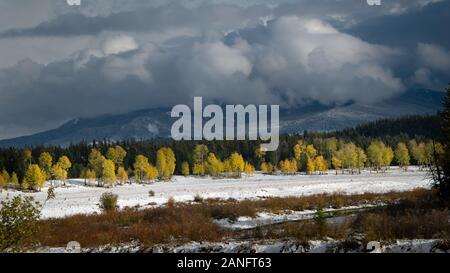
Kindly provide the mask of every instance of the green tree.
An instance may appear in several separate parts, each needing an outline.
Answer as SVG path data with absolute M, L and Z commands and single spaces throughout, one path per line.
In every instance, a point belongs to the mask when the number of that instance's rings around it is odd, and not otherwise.
M 28 245 L 36 242 L 36 234 L 38 231 L 38 222 L 40 218 L 40 213 L 41 205 L 34 201 L 33 197 L 28 197 L 22 198 L 18 196 L 10 200 L 0 201 L 0 252 L 7 250 L 17 251 L 21 251 Z

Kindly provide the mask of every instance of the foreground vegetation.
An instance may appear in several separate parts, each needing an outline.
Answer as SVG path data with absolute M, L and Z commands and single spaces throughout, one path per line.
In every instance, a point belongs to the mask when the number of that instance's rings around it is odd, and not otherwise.
M 305 197 L 271 198 L 253 201 L 219 200 L 196 198 L 196 202 L 188 203 L 176 203 L 171 199 L 166 206 L 148 209 L 128 208 L 122 210 L 110 209 L 101 214 L 89 215 L 78 215 L 60 219 L 50 219 L 36 222 L 35 233 L 26 237 L 28 241 L 20 240 L 20 247 L 44 246 L 49 247 L 64 247 L 69 241 L 78 241 L 84 247 L 96 247 L 104 245 L 116 245 L 136 242 L 148 246 L 159 244 L 179 244 L 194 241 L 209 241 L 216 242 L 232 239 L 236 240 L 271 239 L 294 239 L 302 241 L 327 238 L 346 239 L 356 236 L 362 236 L 364 240 L 380 240 L 430 238 L 449 239 L 450 227 L 448 220 L 448 210 L 440 206 L 434 190 L 421 190 L 399 193 L 347 195 L 336 194 L 330 195 L 325 194 Z M 287 211 L 302 211 L 305 210 L 318 210 L 315 219 L 266 226 L 244 231 L 231 231 L 223 228 L 213 220 L 226 219 L 235 220 L 241 216 L 255 217 L 258 212 L 269 212 L 281 214 Z M 341 208 L 351 206 L 361 206 L 366 204 L 384 205 L 361 212 L 357 212 L 355 217 L 349 217 L 344 221 L 329 223 L 325 218 L 336 215 L 327 215 L 321 211 L 327 208 Z

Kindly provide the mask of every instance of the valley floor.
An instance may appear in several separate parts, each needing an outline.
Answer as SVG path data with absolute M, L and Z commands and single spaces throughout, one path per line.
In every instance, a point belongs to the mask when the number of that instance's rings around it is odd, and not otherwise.
M 118 204 L 121 208 L 138 206 L 143 208 L 161 205 L 166 203 L 171 196 L 178 202 L 193 201 L 196 195 L 206 198 L 234 199 L 239 200 L 272 197 L 305 196 L 323 193 L 344 193 L 348 194 L 371 193 L 383 193 L 393 191 L 408 191 L 417 188 L 430 188 L 431 184 L 426 172 L 420 170 L 416 167 L 412 167 L 406 172 L 394 167 L 385 173 L 379 173 L 364 171 L 360 175 L 340 174 L 336 175 L 334 171 L 330 171 L 327 175 L 300 175 L 292 176 L 255 174 L 254 176 L 240 179 L 219 179 L 175 176 L 172 182 L 159 182 L 149 185 L 129 184 L 110 188 L 98 188 L 93 186 L 89 187 L 84 185 L 84 180 L 80 179 L 69 180 L 66 187 L 60 187 L 55 190 L 56 198 L 46 203 L 42 212 L 43 218 L 58 218 L 78 214 L 89 214 L 99 212 L 98 202 L 101 195 L 105 192 L 113 192 L 119 196 Z M 23 195 L 34 196 L 38 202 L 43 202 L 47 195 L 47 187 L 39 193 L 24 193 L 13 191 L 1 192 L 0 199 L 4 199 L 8 196 Z M 154 196 L 150 196 L 149 191 L 154 191 Z

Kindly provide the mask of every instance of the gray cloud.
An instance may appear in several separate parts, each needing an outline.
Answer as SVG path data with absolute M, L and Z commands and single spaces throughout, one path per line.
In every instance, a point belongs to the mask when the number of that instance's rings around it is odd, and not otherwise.
M 40 17 L 25 24 L 12 23 L 0 35 L 0 55 L 5 61 L 0 71 L 0 139 L 52 128 L 74 117 L 126 112 L 142 108 L 165 107 L 180 103 L 190 103 L 194 95 L 202 95 L 206 101 L 221 103 L 279 103 L 286 107 L 295 107 L 309 101 L 318 101 L 324 104 L 344 103 L 351 101 L 370 103 L 382 100 L 403 92 L 411 84 L 434 86 L 448 73 L 446 63 L 439 62 L 443 52 L 448 54 L 449 48 L 444 43 L 410 38 L 406 52 L 403 44 L 391 44 L 381 36 L 375 41 L 369 41 L 362 31 L 352 31 L 369 20 L 381 24 L 376 17 L 381 15 L 396 18 L 402 18 L 429 8 L 424 0 L 387 2 L 379 9 L 367 6 L 364 1 L 266 1 L 250 1 L 244 6 L 224 1 L 190 1 L 165 4 L 161 1 L 127 1 L 128 5 L 120 7 L 120 1 L 94 1 L 84 0 L 87 5 L 76 11 L 60 4 L 54 6 L 46 19 Z

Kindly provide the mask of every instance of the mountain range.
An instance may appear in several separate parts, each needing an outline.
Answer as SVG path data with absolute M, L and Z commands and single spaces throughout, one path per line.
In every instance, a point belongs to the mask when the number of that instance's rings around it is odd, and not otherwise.
M 322 105 L 318 103 L 312 103 L 294 108 L 284 109 L 281 104 L 280 119 L 280 133 L 301 133 L 305 131 L 330 131 L 348 128 L 379 119 L 417 114 L 434 114 L 441 108 L 441 104 L 444 93 L 430 90 L 418 89 L 411 89 L 398 96 L 375 104 L 348 103 L 344 105 Z M 94 140 L 106 140 L 114 141 L 134 139 L 141 140 L 156 138 L 166 138 L 170 136 L 170 128 L 175 119 L 170 118 L 170 109 L 160 108 L 135 111 L 124 114 L 106 115 L 93 118 L 76 118 L 55 129 L 27 136 L 4 140 L 0 140 L 0 147 L 20 147 L 42 145 L 58 145 L 65 146 L 83 141 L 90 142 Z

